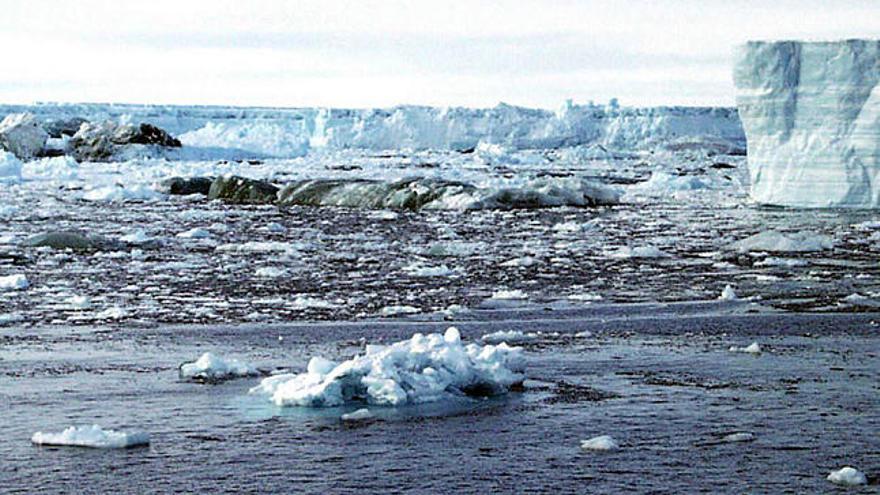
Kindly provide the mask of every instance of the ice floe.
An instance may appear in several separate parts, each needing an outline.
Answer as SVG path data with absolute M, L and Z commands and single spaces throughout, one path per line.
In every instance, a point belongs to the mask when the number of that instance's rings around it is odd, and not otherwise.
M 488 343 L 497 344 L 502 342 L 513 343 L 520 343 L 533 341 L 541 337 L 541 332 L 525 332 L 513 330 L 509 331 L 502 331 L 504 330 L 482 335 L 481 340 Z
M 14 275 L 0 276 L 0 291 L 9 290 L 17 290 L 29 288 L 30 283 L 26 276 L 22 274 L 12 274 Z
M 581 449 L 588 451 L 610 451 L 619 449 L 619 444 L 613 437 L 606 435 L 602 435 L 586 440 L 581 441 Z
M 834 244 L 832 239 L 827 236 L 810 232 L 784 233 L 776 231 L 767 231 L 759 233 L 738 241 L 732 244 L 732 249 L 741 252 L 813 252 L 832 249 Z
M 22 176 L 22 163 L 14 154 L 0 150 L 0 183 L 7 182 L 17 182 L 21 180 Z
M 757 342 L 754 342 L 749 345 L 744 347 L 732 346 L 729 348 L 729 352 L 740 353 L 744 353 L 756 355 L 760 354 L 762 352 L 762 348 L 760 346 Z
M 845 486 L 855 486 L 867 484 L 867 478 L 865 474 L 858 470 L 849 466 L 847 466 L 837 470 L 830 472 L 826 479 L 835 484 Z
M 671 256 L 667 253 L 654 246 L 641 246 L 633 247 L 625 246 L 608 253 L 608 257 L 615 259 L 647 259 L 666 258 Z
M 364 421 L 369 420 L 374 418 L 374 416 L 370 410 L 366 408 L 362 408 L 350 413 L 348 413 L 341 415 L 340 420 L 347 422 L 353 422 Z
M 717 300 L 726 301 L 734 301 L 739 299 L 734 289 L 731 285 L 726 285 Z
M 59 433 L 50 433 L 38 432 L 34 433 L 31 440 L 34 444 L 46 446 L 69 446 L 99 448 L 124 448 L 147 445 L 150 443 L 150 435 L 145 432 L 124 432 L 112 430 L 105 430 L 96 425 L 78 427 L 72 426 Z
M 216 382 L 238 377 L 253 376 L 261 374 L 255 367 L 235 359 L 223 358 L 207 351 L 199 357 L 196 361 L 181 364 L 179 368 L 179 375 L 181 379 L 197 381 Z
M 251 393 L 267 395 L 278 406 L 326 407 L 360 403 L 388 406 L 432 402 L 456 397 L 493 395 L 507 392 L 511 386 L 522 382 L 525 363 L 520 349 L 501 344 L 493 345 L 463 344 L 458 329 L 451 327 L 443 334 L 416 334 L 410 339 L 388 345 L 368 345 L 365 352 L 339 364 L 319 357 L 312 358 L 305 373 L 276 375 L 263 379 L 260 385 L 252 389 Z

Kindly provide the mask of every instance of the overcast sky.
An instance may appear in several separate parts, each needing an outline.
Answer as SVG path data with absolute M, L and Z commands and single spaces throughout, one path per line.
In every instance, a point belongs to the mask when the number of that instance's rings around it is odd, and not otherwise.
M 0 41 L 4 47 L 0 67 L 0 103 L 26 103 L 41 101 L 357 107 L 388 106 L 404 103 L 437 105 L 492 106 L 500 102 L 553 109 L 569 98 L 581 102 L 618 97 L 623 105 L 692 104 L 732 105 L 731 46 L 748 39 L 880 37 L 880 0 L 856 1 L 779 0 L 517 1 L 474 0 L 455 2 L 431 1 L 137 0 L 0 0 Z

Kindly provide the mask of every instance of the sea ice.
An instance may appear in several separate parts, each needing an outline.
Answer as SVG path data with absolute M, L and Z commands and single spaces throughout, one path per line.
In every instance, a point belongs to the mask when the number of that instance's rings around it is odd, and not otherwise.
M 124 187 L 116 185 L 100 187 L 89 190 L 82 195 L 83 199 L 89 201 L 109 201 L 113 202 L 134 201 L 144 201 L 160 199 L 165 196 L 144 184 L 135 184 L 128 187 Z
M 608 253 L 608 257 L 615 259 L 640 259 L 663 258 L 669 257 L 671 256 L 667 253 L 654 246 L 638 246 L 634 248 L 625 246 L 617 250 Z
M 515 330 L 507 331 L 502 330 L 481 336 L 481 340 L 488 343 L 497 344 L 502 342 L 513 343 L 519 343 L 532 341 L 538 339 L 541 333 L 516 331 Z
M 834 244 L 830 237 L 810 232 L 802 232 L 785 234 L 777 231 L 765 231 L 743 239 L 732 244 L 732 249 L 741 252 L 754 252 L 758 251 L 769 252 L 813 252 L 832 249 Z
M 15 275 L 0 276 L 0 291 L 9 290 L 18 290 L 27 288 L 30 284 L 26 276 L 22 274 L 13 274 Z
M 409 314 L 414 314 L 422 312 L 419 308 L 409 305 L 392 305 L 383 307 L 379 312 L 379 316 L 395 316 Z
M 215 382 L 239 377 L 252 376 L 256 376 L 260 374 L 256 368 L 248 364 L 242 362 L 236 359 L 224 359 L 210 352 L 206 352 L 194 362 L 180 364 L 179 375 L 181 379 L 188 380 Z
M 731 285 L 726 285 L 722 291 L 718 299 L 722 301 L 734 301 L 738 299 L 738 297 L 735 291 Z
M 589 451 L 608 451 L 617 450 L 619 446 L 616 440 L 610 436 L 606 435 L 595 437 L 581 442 L 581 449 Z
M 276 278 L 284 276 L 288 272 L 284 269 L 275 267 L 261 267 L 256 270 L 255 275 L 256 277 L 265 278 Z
M 753 342 L 753 343 L 745 347 L 730 346 L 729 352 L 746 353 L 756 355 L 760 354 L 762 351 L 762 349 L 757 342 Z
M 143 432 L 120 432 L 113 430 L 104 430 L 97 425 L 78 427 L 72 426 L 59 433 L 48 433 L 38 432 L 34 433 L 31 440 L 35 444 L 49 446 L 69 446 L 99 448 L 125 448 L 146 445 L 150 443 L 149 433 Z
M 202 239 L 210 237 L 211 233 L 206 230 L 201 228 L 196 227 L 189 230 L 176 234 L 176 237 L 182 238 L 197 239 Z
M 365 421 L 374 418 L 374 416 L 369 409 L 365 408 L 361 408 L 351 413 L 341 415 L 341 420 L 347 422 L 352 422 Z
M 855 486 L 867 484 L 867 478 L 865 474 L 854 468 L 849 466 L 846 466 L 829 474 L 826 479 L 835 484 L 846 486 Z
M 751 433 L 747 432 L 737 432 L 739 433 L 728 434 L 721 438 L 721 442 L 727 442 L 732 443 L 753 441 L 755 439 L 755 435 Z
M 502 289 L 493 292 L 491 299 L 500 300 L 523 300 L 528 299 L 528 295 L 523 291 L 519 289 L 515 289 L 511 290 Z
M 13 153 L 0 150 L 0 183 L 7 182 L 15 183 L 20 181 L 22 177 L 22 163 Z
M 312 358 L 305 373 L 276 375 L 263 379 L 260 385 L 251 389 L 252 393 L 267 395 L 278 406 L 324 407 L 358 403 L 388 406 L 432 402 L 462 396 L 481 396 L 505 393 L 512 386 L 523 381 L 524 361 L 520 349 L 510 347 L 505 344 L 493 345 L 463 344 L 457 329 L 451 326 L 444 334 L 416 334 L 410 339 L 388 345 L 367 345 L 365 353 L 339 364 L 317 357 Z

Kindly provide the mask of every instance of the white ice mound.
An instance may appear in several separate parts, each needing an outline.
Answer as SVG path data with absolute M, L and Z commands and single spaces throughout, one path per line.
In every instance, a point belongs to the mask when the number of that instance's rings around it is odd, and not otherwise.
M 880 207 L 880 59 L 880 40 L 847 40 L 836 42 L 750 42 L 737 48 L 734 75 L 737 92 L 737 105 L 748 142 L 748 160 L 751 178 L 751 196 L 759 203 L 801 207 Z
M 190 380 L 215 382 L 240 377 L 259 375 L 259 371 L 254 367 L 235 359 L 225 359 L 206 351 L 197 361 L 182 364 L 179 369 L 179 375 L 181 379 Z
M 26 276 L 22 274 L 13 274 L 15 275 L 0 276 L 0 291 L 25 289 L 29 287 L 30 284 Z
M 753 343 L 747 346 L 743 347 L 732 346 L 729 348 L 729 352 L 740 353 L 745 353 L 754 355 L 758 355 L 762 352 L 762 348 L 760 346 L 757 342 L 753 342 Z
M 30 113 L 8 114 L 0 123 L 0 150 L 4 149 L 12 153 L 17 157 L 23 160 L 28 160 L 37 156 L 43 149 L 49 136 L 34 115 Z
M 268 395 L 275 404 L 282 406 L 326 407 L 360 403 L 387 406 L 432 402 L 459 396 L 484 396 L 504 393 L 523 380 L 524 360 L 520 349 L 503 344 L 495 345 L 462 344 L 458 329 L 451 327 L 443 334 L 416 334 L 410 339 L 386 346 L 368 345 L 365 353 L 341 363 L 335 363 L 319 357 L 312 357 L 305 373 L 276 375 L 263 379 L 260 385 L 251 389 L 251 393 Z
M 112 430 L 104 430 L 97 425 L 78 427 L 72 426 L 59 433 L 49 433 L 37 432 L 33 434 L 31 441 L 35 444 L 49 446 L 69 446 L 99 448 L 125 448 L 146 445 L 150 443 L 149 433 L 143 432 L 120 432 Z
M 827 480 L 839 485 L 848 486 L 852 486 L 863 485 L 867 483 L 867 478 L 865 474 L 852 467 L 846 466 L 839 470 L 833 471 L 827 476 Z
M 581 449 L 591 451 L 606 451 L 617 450 L 619 446 L 615 439 L 608 435 L 604 435 L 581 441 Z
M 14 154 L 0 150 L 0 183 L 9 182 L 16 183 L 20 181 L 22 177 L 22 163 Z
M 809 232 L 783 233 L 776 231 L 765 231 L 733 243 L 731 247 L 735 250 L 741 252 L 754 252 L 758 251 L 767 252 L 816 252 L 833 248 L 833 240 L 827 236 Z

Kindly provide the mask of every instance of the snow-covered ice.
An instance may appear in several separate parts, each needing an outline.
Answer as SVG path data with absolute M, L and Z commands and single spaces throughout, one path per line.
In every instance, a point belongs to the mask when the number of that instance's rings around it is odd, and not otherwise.
M 185 380 L 206 381 L 212 382 L 225 380 L 233 378 L 249 376 L 256 376 L 260 374 L 256 368 L 248 364 L 235 359 L 223 358 L 207 351 L 199 357 L 196 361 L 181 364 L 179 368 L 179 374 L 180 378 Z
M 581 449 L 588 451 L 610 451 L 619 449 L 619 444 L 614 438 L 608 435 L 602 435 L 586 440 L 581 441 Z
M 390 406 L 430 402 L 471 395 L 488 395 L 504 393 L 513 385 L 523 381 L 524 361 L 520 349 L 501 344 L 493 345 L 463 344 L 458 329 L 451 327 L 443 334 L 415 334 L 411 339 L 388 345 L 368 345 L 364 353 L 339 364 L 319 357 L 312 358 L 305 373 L 276 375 L 263 379 L 260 385 L 252 389 L 251 393 L 267 395 L 278 406 L 325 407 L 356 403 Z
M 126 448 L 150 444 L 150 435 L 145 432 L 124 432 L 112 430 L 104 430 L 99 425 L 81 426 L 83 427 L 72 426 L 59 433 L 50 433 L 38 432 L 34 433 L 31 440 L 34 444 L 48 446 L 67 446 L 101 448 Z
M 837 470 L 830 472 L 826 479 L 835 484 L 845 486 L 855 486 L 867 484 L 867 478 L 865 474 L 858 470 L 849 466 L 847 466 Z

